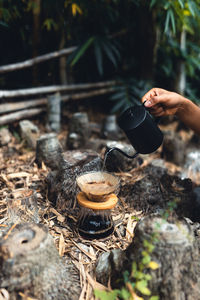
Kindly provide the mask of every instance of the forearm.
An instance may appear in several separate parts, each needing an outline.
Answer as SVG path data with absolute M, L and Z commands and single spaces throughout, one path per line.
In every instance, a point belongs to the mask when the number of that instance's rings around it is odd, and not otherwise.
M 191 101 L 188 99 L 181 96 L 181 104 L 179 108 L 176 113 L 177 117 L 187 126 L 193 130 L 194 130 L 196 134 L 200 135 L 200 108 Z

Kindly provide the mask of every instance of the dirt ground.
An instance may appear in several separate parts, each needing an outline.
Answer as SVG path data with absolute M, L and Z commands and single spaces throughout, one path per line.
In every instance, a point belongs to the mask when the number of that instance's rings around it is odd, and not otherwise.
M 76 224 L 76 211 L 73 212 L 69 210 L 63 213 L 57 210 L 49 201 L 47 197 L 47 186 L 46 179 L 49 169 L 43 164 L 40 169 L 35 162 L 35 151 L 28 148 L 23 140 L 21 140 L 17 134 L 12 134 L 12 138 L 9 144 L 0 148 L 0 230 L 5 228 L 8 220 L 11 220 L 14 225 L 20 222 L 33 222 L 45 224 L 48 228 L 50 233 L 53 237 L 60 256 L 66 257 L 70 257 L 80 274 L 80 282 L 82 289 L 80 300 L 94 299 L 93 292 L 94 289 L 100 289 L 107 290 L 108 287 L 105 287 L 96 281 L 94 273 L 94 268 L 99 255 L 103 252 L 109 251 L 113 249 L 126 249 L 134 237 L 133 232 L 139 218 L 143 216 L 143 210 L 135 210 L 127 203 L 125 198 L 122 197 L 113 211 L 113 219 L 116 223 L 114 234 L 103 240 L 85 240 L 81 238 L 70 224 Z M 138 180 L 139 169 L 145 167 L 153 158 L 161 156 L 159 152 L 151 156 L 148 156 L 140 167 L 135 171 L 116 173 L 120 178 L 122 184 L 127 181 L 133 184 Z M 176 173 L 180 168 L 170 162 L 166 165 L 172 173 Z M 67 130 L 63 129 L 58 137 L 61 142 L 66 138 Z

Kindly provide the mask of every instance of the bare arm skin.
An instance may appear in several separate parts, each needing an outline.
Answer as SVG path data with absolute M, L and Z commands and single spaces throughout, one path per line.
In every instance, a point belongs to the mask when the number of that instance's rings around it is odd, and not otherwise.
M 190 100 L 184 97 L 177 93 L 158 88 L 153 88 L 145 94 L 142 98 L 142 102 L 145 102 L 145 105 L 154 116 L 158 116 L 175 115 L 187 126 L 193 130 L 200 135 L 200 108 L 196 105 Z

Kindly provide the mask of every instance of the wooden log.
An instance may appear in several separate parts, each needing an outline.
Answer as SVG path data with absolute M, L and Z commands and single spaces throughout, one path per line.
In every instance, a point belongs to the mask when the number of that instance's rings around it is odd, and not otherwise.
M 23 101 L 11 103 L 6 103 L 0 104 L 0 114 L 5 114 L 9 112 L 20 110 L 21 110 L 33 107 L 42 106 L 46 105 L 47 101 L 47 99 L 46 98 L 42 98 L 40 99 L 35 99 Z
M 34 108 L 32 109 L 27 109 L 16 112 L 1 116 L 0 119 L 0 125 L 2 125 L 12 123 L 20 120 L 26 118 L 30 118 L 41 113 L 41 112 L 45 111 L 45 108 Z
M 72 100 L 78 100 L 91 97 L 98 96 L 105 94 L 114 92 L 114 91 L 113 87 L 109 87 L 111 88 L 104 88 L 92 91 L 79 93 L 74 94 L 70 95 L 62 96 L 62 101 L 65 102 Z
M 59 256 L 58 252 L 54 244 L 53 240 L 46 227 L 41 224 L 28 223 L 24 224 L 19 224 L 12 228 L 0 239 L 0 263 L 1 267 L 0 278 L 0 287 L 5 288 L 10 292 L 10 299 L 15 300 L 19 299 L 19 290 L 29 298 L 35 298 L 43 300 L 51 300 L 55 299 L 64 300 L 79 300 L 80 291 L 79 276 L 73 265 L 69 260 L 65 260 Z
M 25 61 L 17 63 L 7 65 L 3 66 L 0 67 L 0 74 L 4 73 L 18 70 L 30 67 L 42 62 L 55 58 L 57 58 L 61 56 L 67 55 L 71 53 L 77 49 L 77 47 L 73 46 L 75 47 L 72 47 L 64 49 L 43 55 L 36 57 L 32 59 L 29 59 Z
M 12 90 L 1 90 L 0 93 L 0 98 L 4 98 L 21 97 L 34 95 L 41 94 L 45 94 L 58 92 L 69 91 L 76 91 L 85 89 L 100 88 L 105 87 L 112 86 L 116 84 L 116 81 L 107 81 L 105 82 L 90 83 L 82 84 L 76 84 L 68 85 L 62 86 L 64 85 L 59 85 L 43 87 L 30 88 L 26 89 Z
M 31 107 L 44 106 L 47 104 L 47 98 L 43 98 L 39 99 L 35 99 L 17 102 L 12 103 L 0 104 L 0 114 L 4 114 L 10 112 L 19 110 L 26 109 Z M 78 93 L 74 93 L 70 95 L 65 95 L 61 96 L 61 100 L 64 102 L 66 102 L 76 100 L 81 100 L 81 99 L 93 97 L 98 96 L 109 93 L 111 93 L 115 90 L 112 87 L 110 88 L 106 88 L 98 89 L 93 91 Z

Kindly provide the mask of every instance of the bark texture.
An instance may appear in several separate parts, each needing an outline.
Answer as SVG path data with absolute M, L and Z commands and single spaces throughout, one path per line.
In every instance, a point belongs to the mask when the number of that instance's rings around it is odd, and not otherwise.
M 192 228 L 184 219 L 180 220 L 176 219 L 164 220 L 161 217 L 152 215 L 144 218 L 138 224 L 135 230 L 135 236 L 133 241 L 126 251 L 126 256 L 129 262 L 128 265 L 130 269 L 130 262 L 136 261 L 137 262 L 141 261 L 141 254 L 144 249 L 144 240 L 149 241 L 151 244 L 153 234 L 155 234 L 158 241 L 154 243 L 155 247 L 151 255 L 151 260 L 156 262 L 160 267 L 156 270 L 146 269 L 151 274 L 152 278 L 149 283 L 149 287 L 153 295 L 159 295 L 160 299 L 165 300 L 173 299 L 174 300 L 189 300 L 200 299 L 200 267 L 199 250 Z
M 97 171 L 101 170 L 102 166 L 102 161 L 99 155 L 95 152 L 90 150 L 84 151 L 72 150 L 74 151 L 67 151 L 63 153 L 62 158 L 59 165 L 58 170 L 49 173 L 47 178 L 48 188 L 48 199 L 54 204 L 55 204 L 58 209 L 65 210 L 70 207 L 74 207 L 76 203 L 76 195 L 78 191 L 76 183 L 76 178 L 79 174 L 91 171 Z
M 12 300 L 21 299 L 19 295 L 20 291 L 28 296 L 43 300 L 59 299 L 60 300 L 75 300 L 79 298 L 80 290 L 78 275 L 73 265 L 68 261 L 64 261 L 59 255 L 55 246 L 52 238 L 48 233 L 47 229 L 44 225 L 28 224 L 19 224 L 11 231 L 6 233 L 0 241 L 0 265 L 1 269 L 0 278 L 0 287 L 8 289 Z
M 36 150 L 36 161 L 40 168 L 42 162 L 44 162 L 47 166 L 53 170 L 58 168 L 60 159 L 62 159 L 62 147 L 59 142 L 56 134 L 54 133 L 49 133 L 41 136 L 37 139 Z

